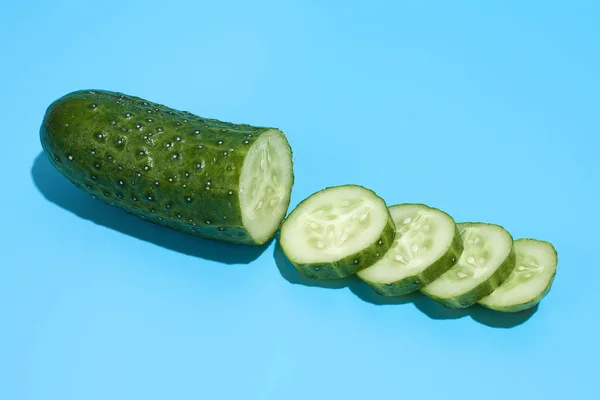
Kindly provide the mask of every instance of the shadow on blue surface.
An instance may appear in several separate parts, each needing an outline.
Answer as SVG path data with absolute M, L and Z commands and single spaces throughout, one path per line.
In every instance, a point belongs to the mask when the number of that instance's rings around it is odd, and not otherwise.
M 85 219 L 122 233 L 154 244 L 187 255 L 229 264 L 247 264 L 258 258 L 269 246 L 270 242 L 262 246 L 253 246 L 237 245 L 207 240 L 196 237 L 144 221 L 137 217 L 128 214 L 118 208 L 107 205 L 101 201 L 92 198 L 89 194 L 73 185 L 52 166 L 43 152 L 36 157 L 31 170 L 32 179 L 39 192 L 49 201 Z
M 278 268 L 282 276 L 292 284 L 333 289 L 347 288 L 363 301 L 379 306 L 392 305 L 400 305 L 412 303 L 422 312 L 433 319 L 456 319 L 468 316 L 479 323 L 496 328 L 511 328 L 519 325 L 530 319 L 537 310 L 538 306 L 518 313 L 502 313 L 493 311 L 477 305 L 464 309 L 449 309 L 432 300 L 418 292 L 414 292 L 404 296 L 392 297 L 380 296 L 366 284 L 354 276 L 338 280 L 327 280 L 321 281 L 302 276 L 291 264 L 285 256 L 278 242 L 274 247 L 274 257 Z

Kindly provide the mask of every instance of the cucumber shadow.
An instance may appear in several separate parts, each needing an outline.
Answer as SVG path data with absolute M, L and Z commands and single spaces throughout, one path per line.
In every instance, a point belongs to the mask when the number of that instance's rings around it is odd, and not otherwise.
M 267 248 L 271 242 L 261 246 L 254 246 L 238 245 L 208 240 L 197 237 L 153 224 L 126 213 L 122 210 L 95 199 L 83 190 L 76 187 L 51 165 L 45 154 L 41 152 L 36 158 L 31 169 L 31 175 L 34 183 L 39 192 L 49 201 L 79 217 L 129 236 L 190 256 L 228 264 L 247 264 L 258 258 Z
M 457 319 L 469 316 L 475 321 L 484 325 L 495 328 L 503 328 L 508 329 L 522 324 L 532 317 L 538 309 L 537 305 L 530 309 L 515 313 L 507 313 L 494 311 L 477 304 L 467 308 L 461 309 L 450 309 L 445 307 L 424 295 L 419 294 L 419 298 L 414 301 L 415 305 L 419 310 L 433 319 L 441 320 L 450 319 Z
M 537 306 L 519 313 L 501 313 L 477 305 L 464 309 L 450 309 L 445 307 L 417 291 L 403 296 L 391 297 L 379 295 L 366 284 L 355 276 L 337 280 L 319 280 L 306 277 L 299 273 L 286 257 L 277 241 L 274 247 L 274 259 L 282 277 L 291 283 L 311 287 L 319 287 L 331 289 L 340 289 L 347 288 L 360 299 L 377 306 L 386 306 L 403 305 L 412 303 L 417 309 L 432 319 L 436 320 L 459 319 L 469 316 L 475 321 L 484 325 L 495 328 L 511 328 L 526 322 L 537 310 Z
M 473 307 L 472 306 L 471 318 L 480 323 L 491 327 L 500 328 L 511 328 L 520 325 L 528 320 L 537 312 L 539 305 L 538 305 L 526 310 L 514 313 L 506 313 L 494 311 L 478 305 Z

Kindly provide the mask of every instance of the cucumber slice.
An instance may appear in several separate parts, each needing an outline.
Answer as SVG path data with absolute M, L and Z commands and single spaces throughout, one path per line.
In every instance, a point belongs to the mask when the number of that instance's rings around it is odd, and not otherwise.
M 439 278 L 429 285 L 421 289 L 423 293 L 449 308 L 464 308 L 472 305 L 491 293 L 507 279 L 515 265 L 515 252 L 512 238 L 509 232 L 499 225 L 480 223 L 462 223 L 457 225 L 463 241 L 464 250 L 456 265 L 446 272 Z
M 385 296 L 398 296 L 412 292 L 432 282 L 454 265 L 459 258 L 463 250 L 462 240 L 455 223 L 453 219 L 443 211 L 420 204 L 403 204 L 390 207 L 389 209 L 396 226 L 396 236 L 393 245 L 383 258 L 372 266 L 358 272 L 357 275 L 378 293 Z
M 550 291 L 556 272 L 558 258 L 556 250 L 550 243 L 533 239 L 519 239 L 514 242 L 516 257 L 516 266 L 506 281 L 491 294 L 480 300 L 479 304 L 491 309 L 504 312 L 516 312 L 528 309 L 539 303 Z
M 346 277 L 375 263 L 387 252 L 394 240 L 395 234 L 395 226 L 384 200 L 368 189 L 354 184 L 327 188 L 313 194 L 301 202 L 290 214 L 281 227 L 280 244 L 285 255 L 299 272 L 308 277 L 318 279 L 333 279 Z

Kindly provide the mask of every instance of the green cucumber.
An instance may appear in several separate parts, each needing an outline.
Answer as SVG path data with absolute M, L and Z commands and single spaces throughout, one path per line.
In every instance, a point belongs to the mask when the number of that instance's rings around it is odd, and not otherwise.
M 395 226 L 385 202 L 371 190 L 355 185 L 345 185 L 326 188 L 313 194 L 301 202 L 290 214 L 282 225 L 280 235 L 280 245 L 285 255 L 300 273 L 313 279 L 333 279 L 346 277 L 374 264 L 384 255 L 393 243 L 395 235 Z
M 51 163 L 74 184 L 102 200 L 148 221 L 204 238 L 243 244 L 257 245 L 267 242 L 278 229 L 288 209 L 293 181 L 292 152 L 285 136 L 279 129 L 234 124 L 206 118 L 180 111 L 136 97 L 109 91 L 78 91 L 66 95 L 52 103 L 47 109 L 40 132 L 41 144 Z
M 479 304 L 491 309 L 504 312 L 518 312 L 534 307 L 549 293 L 556 273 L 558 258 L 555 248 L 548 242 L 532 239 L 520 239 L 513 242 L 516 254 L 516 266 L 506 281 L 491 294 L 480 300 Z
M 455 223 L 453 219 L 443 211 L 420 204 L 402 204 L 389 207 L 390 212 L 396 226 L 396 236 L 393 245 L 383 258 L 373 265 L 358 272 L 357 276 L 364 281 L 378 293 L 385 296 L 397 296 L 407 294 L 431 283 L 453 266 L 459 258 L 463 250 L 462 240 Z
M 464 247 L 463 253 L 456 264 L 432 283 L 421 289 L 423 293 L 449 308 L 464 308 L 472 305 L 491 293 L 505 281 L 514 269 L 516 257 L 512 238 L 509 232 L 499 225 L 480 223 L 459 223 L 457 227 L 461 235 Z

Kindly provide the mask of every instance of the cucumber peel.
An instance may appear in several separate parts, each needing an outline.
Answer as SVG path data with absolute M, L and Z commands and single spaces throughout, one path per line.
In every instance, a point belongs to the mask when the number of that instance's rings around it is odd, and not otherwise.
M 385 296 L 397 296 L 407 294 L 431 283 L 453 266 L 459 258 L 463 250 L 462 240 L 454 221 L 449 215 L 442 211 L 422 204 L 401 204 L 389 207 L 390 213 L 396 225 L 396 234 L 394 243 L 382 259 L 370 267 L 357 272 L 357 276 L 364 281 L 379 294 Z
M 463 241 L 464 251 L 456 264 L 432 283 L 420 290 L 425 294 L 448 308 L 465 308 L 475 304 L 484 297 L 490 294 L 508 278 L 515 266 L 516 256 L 512 238 L 509 232 L 499 225 L 480 223 L 461 223 L 457 225 Z
M 292 264 L 301 274 L 314 279 L 337 279 L 346 277 L 372 265 L 380 259 L 390 247 L 395 238 L 395 224 L 384 201 L 372 191 L 356 184 L 330 187 L 316 192 L 304 200 L 291 212 L 282 225 L 280 235 L 280 244 L 283 251 Z
M 534 307 L 550 292 L 556 274 L 558 259 L 557 251 L 549 242 L 532 239 L 519 239 L 514 242 L 516 257 L 516 266 L 506 281 L 492 293 L 480 300 L 479 304 L 494 310 L 504 312 L 519 312 Z

